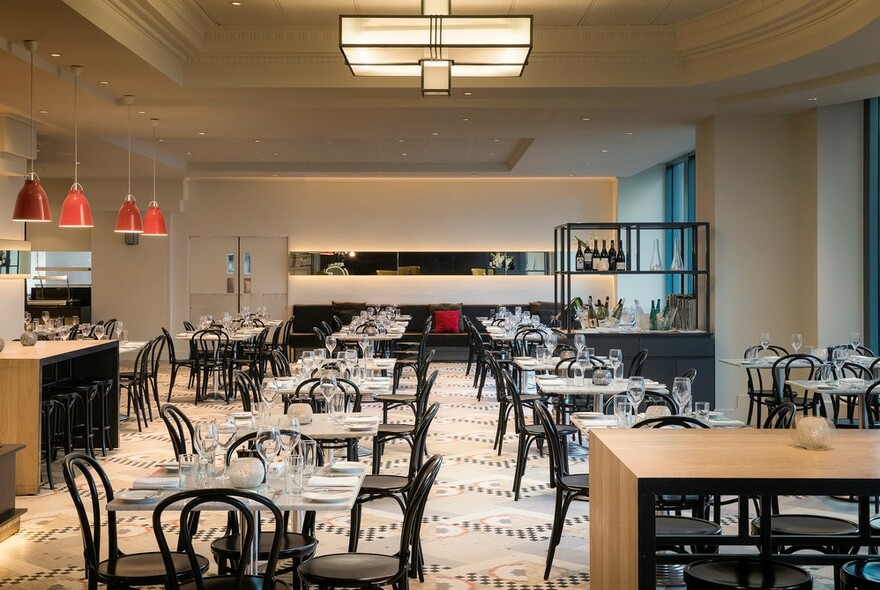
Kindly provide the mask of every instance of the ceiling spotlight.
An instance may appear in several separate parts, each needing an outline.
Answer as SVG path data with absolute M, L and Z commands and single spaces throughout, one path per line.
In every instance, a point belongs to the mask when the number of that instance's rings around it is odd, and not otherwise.
M 200 131 L 199 130 L 198 135 L 202 136 L 206 135 L 206 132 L 202 131 Z
M 432 132 L 431 136 L 438 136 L 441 134 L 438 132 Z
M 49 111 L 47 110 L 39 110 L 39 113 L 42 114 L 49 114 Z
M 590 118 L 588 117 L 582 117 L 581 120 L 584 121 L 590 121 Z
M 54 52 L 49 54 L 50 56 L 51 57 L 56 58 L 61 57 L 61 53 Z
M 110 81 L 104 80 L 99 80 L 98 83 L 103 85 L 107 85 L 110 84 Z
M 190 155 L 192 155 L 192 152 L 188 151 L 185 154 L 189 156 Z
M 279 156 L 280 154 L 280 152 L 273 152 L 273 156 Z
M 242 4 L 243 3 L 239 0 L 231 0 L 230 3 L 230 5 L 235 6 L 241 6 Z
M 399 143 L 403 143 L 406 141 L 403 139 L 398 139 L 397 142 Z
M 810 97 L 809 96 L 808 101 L 814 102 L 819 100 L 818 97 Z
M 461 119 L 460 117 L 460 121 L 464 122 L 468 122 L 470 119 L 466 117 L 462 117 Z
M 472 92 L 464 92 L 464 96 L 472 96 Z
M 601 153 L 608 153 L 608 150 L 607 149 L 603 149 L 602 148 Z
M 164 138 L 163 138 L 159 138 L 161 139 L 156 140 L 161 143 L 166 141 L 165 140 Z
M 137 113 L 138 114 L 142 114 L 140 115 L 146 114 L 146 111 L 142 110 L 138 110 Z
M 253 143 L 261 143 L 261 140 L 259 139 L 255 139 L 254 138 Z
M 632 136 L 636 134 L 635 133 L 630 131 L 631 132 L 626 132 L 627 137 L 628 136 Z
M 408 154 L 407 152 L 403 152 L 402 154 L 401 152 L 401 156 L 407 156 Z

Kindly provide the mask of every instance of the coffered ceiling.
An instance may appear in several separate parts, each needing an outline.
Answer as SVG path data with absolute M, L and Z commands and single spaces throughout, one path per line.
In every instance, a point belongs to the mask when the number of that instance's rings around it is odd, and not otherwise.
M 27 121 L 29 56 L 21 41 L 36 38 L 35 114 L 39 132 L 37 169 L 43 176 L 68 177 L 72 174 L 73 80 L 68 68 L 72 63 L 85 66 L 79 85 L 80 177 L 110 178 L 125 176 L 127 110 L 121 96 L 135 94 L 132 128 L 135 176 L 149 176 L 154 145 L 161 177 L 226 176 L 628 176 L 694 148 L 694 125 L 704 117 L 727 113 L 788 113 L 880 95 L 880 2 L 873 0 L 452 0 L 452 14 L 534 14 L 534 50 L 521 79 L 454 79 L 452 97 L 421 97 L 416 78 L 353 78 L 337 49 L 339 14 L 418 14 L 420 0 L 242 0 L 239 7 L 226 0 L 19 0 L 0 3 L 0 110 Z M 157 144 L 152 144 L 150 117 L 160 118 Z

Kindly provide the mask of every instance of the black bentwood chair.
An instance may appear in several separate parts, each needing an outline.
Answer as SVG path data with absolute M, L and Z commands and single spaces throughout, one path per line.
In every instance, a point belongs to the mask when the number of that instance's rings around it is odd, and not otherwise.
M 792 565 L 766 560 L 737 558 L 719 558 L 698 561 L 685 566 L 684 580 L 688 590 L 811 590 L 813 586 L 813 578 L 807 571 Z
M 159 502 L 153 513 L 153 528 L 166 569 L 170 572 L 174 572 L 174 556 L 181 554 L 171 552 L 162 521 L 163 513 L 172 505 L 179 502 L 186 502 L 179 516 L 180 522 L 187 522 L 196 515 L 204 504 L 221 504 L 238 513 L 246 525 L 242 544 L 248 548 L 255 540 L 256 519 L 263 515 L 272 515 L 275 525 L 271 547 L 268 553 L 264 572 L 260 575 L 250 575 L 246 573 L 251 560 L 249 551 L 238 561 L 236 569 L 230 572 L 207 577 L 198 572 L 192 581 L 184 584 L 173 578 L 169 579 L 166 585 L 167 590 L 280 590 L 289 588 L 288 584 L 276 579 L 276 568 L 283 536 L 283 517 L 277 506 L 270 500 L 261 495 L 245 490 L 219 488 L 183 491 L 172 495 Z M 200 558 L 195 554 L 191 532 L 188 527 L 180 527 L 177 545 L 192 565 Z M 176 518 L 176 509 L 171 509 Z M 255 505 L 258 512 L 255 517 Z
M 204 557 L 199 555 L 188 556 L 179 552 L 169 552 L 165 557 L 159 552 L 145 552 L 125 554 L 118 549 L 116 511 L 107 511 L 101 504 L 101 487 L 108 504 L 114 497 L 112 485 L 98 461 L 84 453 L 76 452 L 67 455 L 62 462 L 63 475 L 79 520 L 84 549 L 85 567 L 89 590 L 97 590 L 99 582 L 111 588 L 125 588 L 158 585 L 176 588 L 179 582 L 192 579 L 193 573 L 206 571 L 210 562 Z M 102 535 L 100 515 L 106 511 L 107 517 L 106 537 Z M 105 538 L 107 546 L 107 558 L 101 561 L 102 543 Z M 85 499 L 78 484 L 85 481 L 88 493 Z
M 429 494 L 442 464 L 442 456 L 435 455 L 428 459 L 413 480 L 404 517 L 398 553 L 394 555 L 371 553 L 339 553 L 319 556 L 300 564 L 298 571 L 303 581 L 310 585 L 314 584 L 320 588 L 358 588 L 371 589 L 392 584 L 399 590 L 408 590 L 408 576 L 414 577 L 420 565 L 420 555 L 418 548 L 422 519 Z

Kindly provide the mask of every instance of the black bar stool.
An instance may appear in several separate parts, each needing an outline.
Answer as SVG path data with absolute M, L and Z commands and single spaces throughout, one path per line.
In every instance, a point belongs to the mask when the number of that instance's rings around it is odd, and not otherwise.
M 60 415 L 56 415 L 56 412 L 64 412 L 64 405 L 56 399 L 45 399 L 41 401 L 40 409 L 41 415 L 41 435 L 42 455 L 45 462 L 46 470 L 46 476 L 50 489 L 55 489 L 52 471 L 52 464 L 55 454 L 55 440 L 58 434 L 56 426 L 58 425 L 57 419 Z
M 663 544 L 663 537 L 675 537 L 688 535 L 713 536 L 721 535 L 722 527 L 718 524 L 708 520 L 684 516 L 661 515 L 655 517 L 655 524 L 657 553 L 674 553 L 679 554 L 688 553 L 688 549 L 694 553 L 717 553 L 719 546 L 706 543 L 688 547 Z M 656 584 L 663 586 L 682 586 L 684 564 L 656 563 Z
M 81 446 L 90 456 L 94 457 L 93 405 L 98 396 L 98 386 L 93 384 L 74 385 L 69 382 L 61 382 L 48 385 L 44 388 L 44 399 L 56 399 L 64 405 L 64 411 L 66 419 L 66 435 L 65 450 L 68 454 L 77 444 L 77 439 L 81 440 Z
M 880 561 L 874 560 L 857 560 L 846 563 L 842 566 L 840 572 L 840 590 L 873 590 L 880 589 Z
M 813 578 L 807 571 L 788 564 L 765 560 L 741 558 L 717 558 L 698 561 L 690 564 L 684 569 L 684 581 L 689 590 L 813 590 Z
M 110 442 L 109 399 L 109 395 L 115 380 L 111 379 L 77 379 L 66 382 L 76 387 L 96 388 L 97 392 L 96 400 L 99 412 L 98 414 L 99 424 L 94 429 L 98 431 L 102 452 L 102 456 L 106 456 L 108 448 L 113 448 Z

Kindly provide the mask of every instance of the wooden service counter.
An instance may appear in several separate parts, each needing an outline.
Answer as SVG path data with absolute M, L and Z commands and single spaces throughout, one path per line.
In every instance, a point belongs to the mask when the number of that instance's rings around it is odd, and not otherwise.
M 118 340 L 101 341 L 38 341 L 35 347 L 22 347 L 19 342 L 9 342 L 0 354 L 0 444 L 17 443 L 26 445 L 16 456 L 15 490 L 18 495 L 38 493 L 41 465 L 40 454 L 40 403 L 43 384 L 66 379 L 114 379 L 113 390 L 109 396 L 110 438 L 113 447 L 118 447 L 118 371 L 119 363 Z

